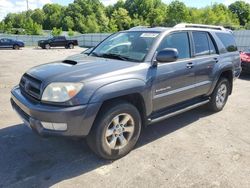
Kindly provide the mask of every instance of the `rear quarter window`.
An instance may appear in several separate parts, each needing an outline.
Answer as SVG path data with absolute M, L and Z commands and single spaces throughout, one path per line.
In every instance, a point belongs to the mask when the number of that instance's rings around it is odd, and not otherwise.
M 216 33 L 217 36 L 221 41 L 225 48 L 227 52 L 234 52 L 238 50 L 236 44 L 235 40 L 232 34 L 226 33 Z

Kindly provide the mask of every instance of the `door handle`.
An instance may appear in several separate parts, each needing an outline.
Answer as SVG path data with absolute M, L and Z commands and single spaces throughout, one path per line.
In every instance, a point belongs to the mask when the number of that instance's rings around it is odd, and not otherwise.
M 194 65 L 191 61 L 189 64 L 188 62 L 186 66 L 189 70 L 190 69 L 194 67 Z
M 219 59 L 218 61 L 218 58 L 214 58 L 215 63 L 218 63 Z

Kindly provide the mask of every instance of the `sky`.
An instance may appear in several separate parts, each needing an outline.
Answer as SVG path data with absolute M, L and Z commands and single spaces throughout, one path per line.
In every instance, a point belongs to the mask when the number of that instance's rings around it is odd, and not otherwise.
M 27 10 L 27 7 L 26 0 L 0 0 L 0 20 L 1 20 L 10 12 L 18 12 L 22 11 Z M 210 5 L 214 3 L 222 3 L 226 5 L 228 5 L 232 3 L 237 0 L 180 0 L 183 2 L 188 6 L 191 7 L 198 7 L 196 8 L 204 7 L 208 5 Z M 41 8 L 44 4 L 49 3 L 57 3 L 63 5 L 68 5 L 68 4 L 73 2 L 73 0 L 28 0 L 29 2 L 29 7 L 30 9 Z M 109 5 L 113 4 L 118 0 L 101 0 L 104 5 Z M 168 3 L 169 3 L 173 0 L 163 0 L 163 2 Z M 250 0 L 246 0 L 244 1 L 250 3 Z

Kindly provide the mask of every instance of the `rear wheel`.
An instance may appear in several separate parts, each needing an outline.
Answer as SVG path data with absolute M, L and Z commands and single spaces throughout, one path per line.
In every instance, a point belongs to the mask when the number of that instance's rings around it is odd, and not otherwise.
M 74 45 L 73 44 L 69 44 L 68 47 L 69 49 L 73 49 L 74 47 Z
M 108 159 L 117 159 L 122 157 L 131 151 L 134 147 L 138 140 L 141 130 L 141 119 L 140 114 L 135 106 L 131 104 L 126 102 L 120 101 L 120 104 L 114 103 L 108 106 L 99 113 L 99 115 L 90 133 L 87 137 L 87 142 L 91 149 L 98 155 L 103 158 Z
M 230 85 L 228 79 L 224 78 L 221 78 L 218 82 L 218 83 L 211 96 L 211 100 L 209 104 L 208 105 L 209 109 L 215 112 L 217 112 L 221 111 L 224 107 L 227 101 L 229 95 Z
M 45 49 L 50 49 L 50 44 L 46 44 L 45 47 Z
M 19 46 L 15 44 L 14 46 L 13 44 L 13 49 L 17 50 L 21 48 Z

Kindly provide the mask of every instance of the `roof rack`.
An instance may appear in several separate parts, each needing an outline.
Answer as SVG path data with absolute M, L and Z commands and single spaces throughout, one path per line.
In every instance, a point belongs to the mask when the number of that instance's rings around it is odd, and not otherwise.
M 198 28 L 209 29 L 220 30 L 225 31 L 226 29 L 222 26 L 207 25 L 201 24 L 194 24 L 180 23 L 182 24 L 178 24 L 173 27 L 176 28 Z
M 137 27 L 133 27 L 128 30 L 133 30 L 142 29 L 149 28 L 149 26 L 135 26 Z

